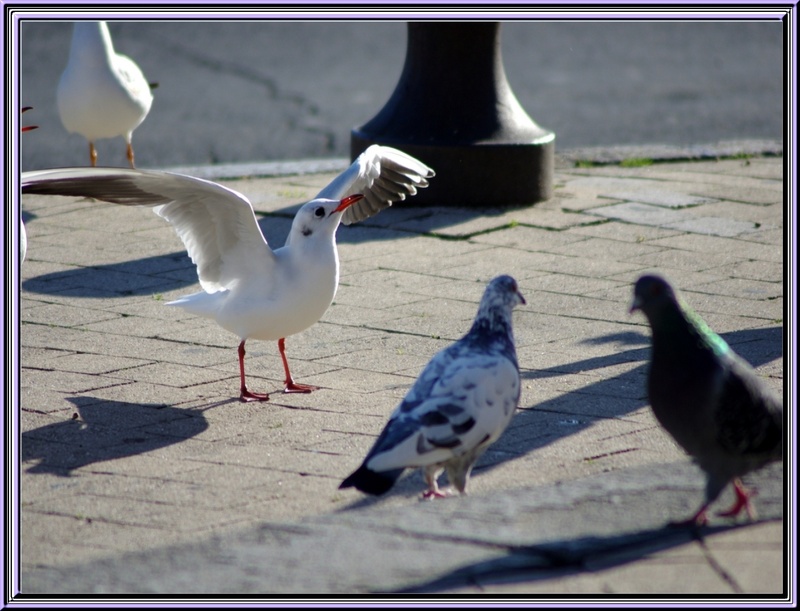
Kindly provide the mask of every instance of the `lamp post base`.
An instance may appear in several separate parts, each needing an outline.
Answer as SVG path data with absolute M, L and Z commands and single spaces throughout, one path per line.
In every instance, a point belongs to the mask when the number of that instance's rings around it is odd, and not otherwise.
M 511 206 L 528 205 L 551 198 L 552 194 L 555 142 L 555 134 L 537 125 L 527 114 L 514 95 L 504 73 L 499 40 L 500 24 L 495 22 L 410 22 L 408 26 L 408 45 L 403 71 L 391 97 L 375 117 L 351 132 L 351 155 L 353 159 L 370 145 L 377 144 L 395 147 L 417 158 L 437 172 L 431 184 L 414 197 L 414 204 L 456 206 Z
M 541 142 L 522 144 L 424 145 L 395 142 L 369 136 L 355 128 L 351 133 L 351 152 L 353 159 L 370 145 L 377 144 L 395 147 L 416 158 L 432 168 L 436 173 L 428 188 L 420 190 L 410 202 L 414 205 L 431 205 L 477 207 L 505 207 L 529 205 L 552 198 L 553 192 L 555 137 L 544 137 Z

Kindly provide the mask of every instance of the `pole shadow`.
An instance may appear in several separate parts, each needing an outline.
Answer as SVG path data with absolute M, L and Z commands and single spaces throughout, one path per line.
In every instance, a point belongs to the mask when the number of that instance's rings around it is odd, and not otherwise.
M 703 537 L 735 530 L 749 525 L 742 524 L 697 527 L 680 527 L 666 526 L 606 536 L 591 536 L 559 540 L 527 546 L 509 546 L 505 556 L 459 568 L 436 579 L 393 592 L 403 594 L 425 594 L 442 593 L 453 589 L 501 584 L 526 583 L 571 576 L 590 571 L 604 570 L 635 562 L 653 554 L 661 552 L 695 541 L 702 541 Z

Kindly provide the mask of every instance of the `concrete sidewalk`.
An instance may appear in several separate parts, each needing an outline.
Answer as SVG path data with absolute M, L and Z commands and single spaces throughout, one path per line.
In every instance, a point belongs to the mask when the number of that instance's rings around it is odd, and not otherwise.
M 318 324 L 286 341 L 294 378 L 323 387 L 311 395 L 282 395 L 282 369 L 275 344 L 248 342 L 248 381 L 253 390 L 275 392 L 267 404 L 238 403 L 237 339 L 210 322 L 164 306 L 164 302 L 197 289 L 195 270 L 170 226 L 148 210 L 66 198 L 23 197 L 29 244 L 21 274 L 21 588 L 24 595 L 105 594 L 304 595 L 401 593 L 555 597 L 712 595 L 778 602 L 794 589 L 784 565 L 790 548 L 781 464 L 751 475 L 745 483 L 758 489 L 756 524 L 715 517 L 700 533 L 664 525 L 692 514 L 701 502 L 703 477 L 657 425 L 646 401 L 645 382 L 650 333 L 643 316 L 627 314 L 633 282 L 643 272 L 656 270 L 668 276 L 692 305 L 778 392 L 783 388 L 784 270 L 783 157 L 578 167 L 563 157 L 557 167 L 554 199 L 527 209 L 477 211 L 396 206 L 363 223 L 338 229 L 342 281 L 334 304 Z M 421 503 L 422 477 L 415 471 L 379 500 L 336 487 L 360 462 L 392 410 L 432 355 L 467 331 L 486 282 L 502 272 L 515 276 L 529 304 L 514 311 L 515 333 L 524 386 L 519 409 L 503 437 L 478 461 L 468 497 Z M 271 246 L 282 245 L 295 209 L 333 177 L 324 173 L 224 181 L 251 198 Z M 718 509 L 733 499 L 727 490 Z

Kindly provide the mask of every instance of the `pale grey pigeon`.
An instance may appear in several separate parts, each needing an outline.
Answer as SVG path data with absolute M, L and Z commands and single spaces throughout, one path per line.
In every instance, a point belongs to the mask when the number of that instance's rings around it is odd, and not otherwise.
M 694 458 L 707 477 L 704 503 L 694 516 L 683 523 L 703 524 L 707 521 L 706 510 L 731 480 L 737 497 L 734 506 L 719 515 L 736 516 L 744 508 L 751 518 L 755 515 L 750 500 L 751 493 L 744 489 L 739 478 L 749 472 L 782 458 L 783 422 L 783 401 L 772 392 L 749 364 L 732 351 L 729 345 L 683 302 L 666 280 L 656 275 L 644 275 L 636 282 L 630 311 L 641 310 L 647 318 L 652 330 L 652 356 L 648 381 L 649 400 L 657 420 L 687 453 Z
M 473 465 L 486 449 L 500 437 L 512 418 L 520 398 L 520 379 L 512 328 L 512 310 L 517 305 L 526 303 L 512 277 L 503 275 L 493 279 L 486 288 L 470 331 L 457 342 L 437 353 L 430 361 L 398 407 L 393 411 L 388 422 L 360 467 L 342 482 L 340 488 L 354 487 L 369 494 L 379 495 L 388 491 L 406 468 L 422 467 L 428 489 L 423 496 L 427 498 L 446 496 L 438 487 L 437 478 L 445 469 L 451 484 L 464 495 Z

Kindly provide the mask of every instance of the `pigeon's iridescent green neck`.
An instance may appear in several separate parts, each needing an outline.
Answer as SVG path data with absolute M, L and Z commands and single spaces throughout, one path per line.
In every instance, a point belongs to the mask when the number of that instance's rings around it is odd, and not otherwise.
M 697 330 L 700 335 L 718 357 L 726 356 L 731 350 L 730 346 L 717 334 L 713 331 L 703 319 L 686 304 L 683 300 L 679 298 L 680 307 L 684 312 L 688 320 Z

